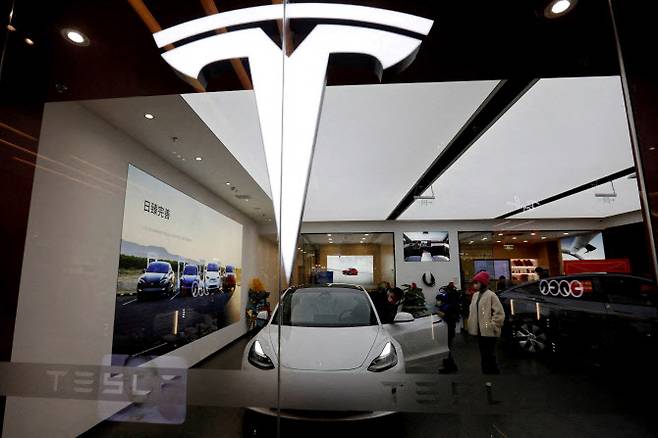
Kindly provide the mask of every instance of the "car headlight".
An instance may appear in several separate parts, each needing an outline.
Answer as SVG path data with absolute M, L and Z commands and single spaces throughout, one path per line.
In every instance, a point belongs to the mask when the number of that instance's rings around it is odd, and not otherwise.
M 376 372 L 380 372 L 391 368 L 397 365 L 398 362 L 396 350 L 391 342 L 387 342 L 382 351 L 378 357 L 374 359 L 368 368 L 369 371 Z
M 251 364 L 258 368 L 263 369 L 273 369 L 274 365 L 270 358 L 265 354 L 259 341 L 257 339 L 252 345 L 249 352 L 248 359 Z
M 160 280 L 160 284 L 165 284 L 167 282 L 167 278 L 165 277 Z

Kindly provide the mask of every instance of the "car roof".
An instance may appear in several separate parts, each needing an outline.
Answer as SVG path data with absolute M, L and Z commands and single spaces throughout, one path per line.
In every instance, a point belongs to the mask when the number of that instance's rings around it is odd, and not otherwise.
M 362 286 L 346 283 L 325 283 L 323 284 L 308 284 L 293 286 L 288 289 L 291 290 L 299 290 L 308 289 L 329 288 L 344 288 L 353 289 L 361 291 L 366 291 Z

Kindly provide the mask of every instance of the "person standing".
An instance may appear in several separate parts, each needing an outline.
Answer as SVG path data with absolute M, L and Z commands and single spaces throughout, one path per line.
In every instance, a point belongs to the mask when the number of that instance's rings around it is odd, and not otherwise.
M 397 287 L 395 287 L 388 290 L 386 297 L 386 302 L 382 311 L 380 318 L 384 324 L 391 323 L 393 322 L 396 315 L 400 310 L 402 305 L 404 294 L 403 290 Z
M 448 329 L 448 339 L 449 355 L 443 362 L 443 367 L 438 371 L 442 374 L 458 372 L 458 368 L 454 359 L 453 343 L 456 332 L 456 325 L 460 316 L 460 301 L 459 292 L 452 281 L 446 286 L 442 287 L 436 297 L 439 316 L 446 322 Z
M 500 374 L 496 360 L 495 351 L 497 338 L 501 336 L 501 331 L 505 318 L 505 313 L 498 297 L 495 293 L 488 289 L 489 279 L 489 274 L 483 271 L 476 274 L 472 280 L 472 284 L 475 291 L 471 302 L 469 316 L 468 332 L 472 335 L 477 336 L 481 357 L 482 372 L 485 374 Z

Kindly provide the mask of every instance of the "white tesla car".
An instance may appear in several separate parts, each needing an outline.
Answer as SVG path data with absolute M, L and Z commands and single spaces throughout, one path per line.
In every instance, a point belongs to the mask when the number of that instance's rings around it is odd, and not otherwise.
M 410 313 L 398 312 L 392 323 L 382 323 L 373 303 L 366 291 L 362 287 L 340 284 L 300 287 L 286 290 L 269 323 L 247 344 L 243 357 L 242 369 L 273 373 L 271 377 L 276 378 L 276 368 L 281 366 L 281 371 L 288 371 L 326 382 L 338 374 L 402 373 L 411 371 L 437 373 L 442 360 L 448 355 L 447 326 L 439 317 L 428 312 L 417 314 L 416 318 Z M 309 387 L 302 396 L 311 399 L 317 395 L 312 392 L 322 390 L 318 387 Z M 277 356 L 280 319 L 281 323 L 281 359 Z M 272 414 L 277 412 L 265 409 L 254 409 L 262 413 Z M 372 412 L 369 416 L 380 416 L 383 412 Z

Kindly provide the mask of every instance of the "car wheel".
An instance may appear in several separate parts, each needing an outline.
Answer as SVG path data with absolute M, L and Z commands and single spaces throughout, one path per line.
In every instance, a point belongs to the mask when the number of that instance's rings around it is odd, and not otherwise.
M 521 322 L 514 330 L 512 334 L 516 344 L 522 351 L 531 354 L 538 354 L 547 351 L 550 345 L 549 338 L 547 332 L 539 323 L 533 321 Z
M 195 298 L 199 295 L 198 287 L 197 285 L 193 285 L 192 290 L 192 297 L 196 297 Z

